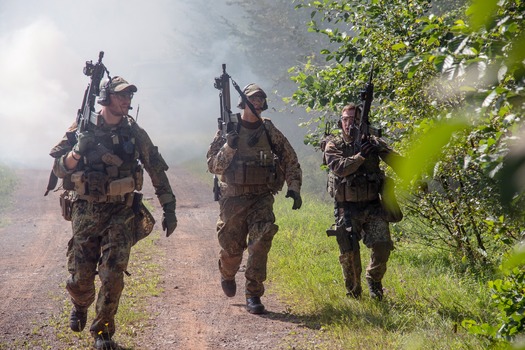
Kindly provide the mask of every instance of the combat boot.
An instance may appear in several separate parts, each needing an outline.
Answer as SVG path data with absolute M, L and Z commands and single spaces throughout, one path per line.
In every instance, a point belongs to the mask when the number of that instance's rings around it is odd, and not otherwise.
M 113 341 L 109 335 L 105 334 L 99 334 L 95 339 L 94 348 L 98 350 L 115 350 L 119 348 L 117 344 Z
M 376 282 L 369 278 L 367 278 L 367 281 L 369 289 L 369 293 L 371 298 L 376 299 L 380 301 L 383 299 L 383 289 L 381 281 Z
M 221 277 L 221 286 L 224 293 L 227 297 L 232 297 L 236 295 L 236 283 L 235 279 L 231 280 L 227 280 Z
M 73 307 L 73 308 L 70 315 L 70 329 L 75 332 L 81 332 L 85 327 L 87 320 L 87 311 L 80 311 L 75 307 Z
M 261 302 L 260 297 L 252 297 L 246 299 L 246 308 L 250 313 L 255 314 L 262 314 L 265 312 L 265 308 L 263 304 Z
M 360 285 L 357 286 L 353 288 L 348 290 L 346 294 L 348 296 L 352 297 L 356 299 L 360 299 L 362 293 L 362 289 Z

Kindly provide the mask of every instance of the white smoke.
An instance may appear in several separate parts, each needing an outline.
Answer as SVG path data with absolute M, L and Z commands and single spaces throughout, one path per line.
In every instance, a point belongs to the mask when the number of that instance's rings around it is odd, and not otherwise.
M 0 161 L 13 165 L 28 167 L 50 167 L 52 160 L 48 152 L 61 139 L 67 127 L 74 121 L 89 79 L 82 71 L 86 61 L 96 61 L 100 50 L 105 52 L 103 61 L 112 76 L 119 75 L 139 87 L 133 103 L 131 115 L 135 116 L 139 105 L 138 122 L 149 134 L 164 156 L 171 164 L 197 157 L 203 160 L 207 148 L 216 130 L 216 122 L 219 112 L 218 92 L 213 86 L 214 78 L 221 74 L 221 63 L 227 63 L 229 72 L 241 86 L 251 82 L 266 83 L 253 75 L 226 33 L 221 33 L 219 17 L 231 15 L 232 7 L 219 1 L 212 7 L 205 1 L 177 1 L 159 0 L 149 1 L 129 0 L 123 1 L 93 0 L 88 3 L 60 0 L 42 2 L 38 0 L 3 0 L 0 4 L 0 122 L 2 133 L 0 140 Z M 232 88 L 232 105 L 236 105 L 237 93 Z

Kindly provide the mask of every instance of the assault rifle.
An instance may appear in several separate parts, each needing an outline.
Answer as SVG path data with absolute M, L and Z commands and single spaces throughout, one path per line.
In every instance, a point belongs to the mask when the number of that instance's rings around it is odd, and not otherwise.
M 354 119 L 354 124 L 351 129 L 353 138 L 354 139 L 356 152 L 360 152 L 362 143 L 369 140 L 370 134 L 378 137 L 382 137 L 382 130 L 374 127 L 370 126 L 369 116 L 372 103 L 373 99 L 374 85 L 372 81 L 373 75 L 373 64 L 372 64 L 369 76 L 369 79 L 365 86 L 360 93 L 360 98 L 362 102 L 360 106 L 361 111 L 360 122 L 357 128 L 355 124 L 357 118 Z
M 218 128 L 221 132 L 221 136 L 225 139 L 227 134 L 232 131 L 236 130 L 240 121 L 240 113 L 232 113 L 231 108 L 230 85 L 230 80 L 231 78 L 226 71 L 226 64 L 222 64 L 222 73 L 220 77 L 215 78 L 214 87 L 219 90 L 220 110 L 220 116 L 218 119 Z M 214 185 L 213 190 L 214 196 L 214 200 L 218 201 L 220 197 L 220 190 L 218 182 L 218 177 L 214 174 Z
M 226 134 L 236 129 L 240 119 L 240 113 L 235 114 L 231 112 L 230 91 L 230 77 L 226 71 L 226 64 L 222 64 L 222 68 L 223 72 L 220 77 L 215 78 L 215 82 L 214 87 L 220 91 L 219 95 L 220 103 L 220 116 L 218 119 L 218 128 L 221 132 L 223 138 L 226 138 Z
M 109 73 L 102 62 L 104 52 L 100 50 L 98 61 L 95 65 L 92 61 L 87 61 L 83 71 L 84 75 L 91 77 L 91 79 L 85 91 L 81 107 L 78 109 L 76 121 L 77 125 L 77 134 L 67 133 L 68 140 L 72 145 L 76 143 L 76 139 L 79 133 L 88 129 L 90 123 L 95 125 L 99 125 L 97 114 L 95 112 L 95 100 L 100 92 L 100 83 L 106 72 Z M 49 177 L 47 188 L 44 196 L 48 196 L 46 195 L 57 186 L 58 179 L 52 170 Z
M 88 129 L 90 123 L 98 126 L 98 117 L 95 111 L 95 100 L 100 92 L 100 83 L 106 72 L 109 73 L 102 62 L 104 52 L 100 50 L 98 61 L 95 65 L 92 61 L 87 61 L 83 71 L 85 75 L 92 78 L 85 91 L 82 104 L 77 113 L 77 120 L 78 130 L 77 134 Z

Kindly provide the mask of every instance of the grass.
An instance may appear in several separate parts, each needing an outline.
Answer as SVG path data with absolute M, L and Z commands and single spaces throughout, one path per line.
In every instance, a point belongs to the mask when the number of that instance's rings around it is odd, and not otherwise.
M 421 247 L 411 242 L 399 241 L 391 256 L 383 284 L 386 289 L 385 299 L 380 303 L 368 298 L 366 283 L 363 277 L 364 295 L 359 301 L 346 297 L 341 268 L 338 261 L 339 250 L 334 237 L 327 237 L 325 231 L 333 221 L 333 204 L 306 196 L 301 211 L 292 211 L 290 201 L 279 194 L 275 204 L 276 217 L 280 230 L 274 240 L 269 260 L 270 291 L 276 294 L 288 305 L 291 313 L 303 318 L 307 327 L 324 330 L 330 340 L 326 348 L 335 349 L 485 349 L 489 345 L 484 340 L 468 333 L 461 326 L 461 321 L 466 318 L 485 321 L 491 317 L 486 308 L 490 298 L 487 289 L 482 286 L 484 282 L 466 274 L 459 274 L 452 268 L 443 252 Z M 369 250 L 362 245 L 361 254 L 364 268 L 369 260 Z
M 0 227 L 1 227 L 7 224 L 9 219 L 3 215 L 2 215 L 5 210 L 9 208 L 12 203 L 12 194 L 16 186 L 17 182 L 16 175 L 13 170 L 8 167 L 4 165 L 0 164 Z
M 417 245 L 401 237 L 392 253 L 384 281 L 386 296 L 381 303 L 368 298 L 366 284 L 363 279 L 364 295 L 359 301 L 347 297 L 338 258 L 339 252 L 335 237 L 327 237 L 325 231 L 333 222 L 333 208 L 331 203 L 305 195 L 302 210 L 291 211 L 292 201 L 281 194 L 276 197 L 275 212 L 280 229 L 274 240 L 269 259 L 268 293 L 276 295 L 287 305 L 287 311 L 301 321 L 306 327 L 319 331 L 315 343 L 308 339 L 301 341 L 299 334 L 289 334 L 286 338 L 288 344 L 304 343 L 303 349 L 484 349 L 490 347 L 486 341 L 468 333 L 461 327 L 461 321 L 467 317 L 485 323 L 491 316 L 486 308 L 490 297 L 483 283 L 471 275 L 458 273 L 446 252 Z M 121 300 L 116 322 L 118 328 L 115 340 L 124 348 L 132 348 L 137 334 L 147 332 L 150 315 L 146 314 L 145 301 L 148 296 L 161 294 L 159 267 L 151 260 L 152 254 L 159 254 L 154 244 L 161 234 L 156 231 L 133 248 L 129 269 L 133 276 L 125 278 L 126 284 Z M 70 349 L 85 349 L 91 347 L 93 341 L 88 331 L 73 334 L 69 329 L 68 322 L 71 305 L 65 293 L 57 298 L 63 301 L 63 311 L 49 322 L 49 326 L 54 328 L 57 338 Z M 16 343 L 11 345 L 21 349 L 52 349 L 46 340 Z M 369 260 L 369 250 L 362 246 L 361 253 L 364 267 Z M 194 170 L 204 176 L 209 174 L 201 172 L 203 165 L 199 162 Z M 92 310 L 88 320 L 88 327 L 94 315 Z M 35 325 L 35 332 L 39 332 L 40 325 Z

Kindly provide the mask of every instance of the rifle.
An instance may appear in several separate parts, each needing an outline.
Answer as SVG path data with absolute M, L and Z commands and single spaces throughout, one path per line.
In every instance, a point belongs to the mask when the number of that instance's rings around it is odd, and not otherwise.
M 231 77 L 226 73 L 226 64 L 222 64 L 222 73 L 220 77 L 215 78 L 214 87 L 219 90 L 220 110 L 220 116 L 218 119 L 218 128 L 221 132 L 221 136 L 225 139 L 227 134 L 232 131 L 237 130 L 240 120 L 240 113 L 232 113 L 231 109 L 230 92 L 230 81 Z M 218 201 L 220 197 L 220 190 L 217 175 L 214 175 L 214 187 L 213 185 L 214 200 Z
M 84 95 L 81 107 L 78 109 L 76 122 L 78 126 L 77 131 L 77 135 L 82 132 L 88 129 L 90 123 L 98 126 L 98 116 L 95 111 L 95 100 L 100 92 L 100 83 L 106 72 L 107 72 L 109 78 L 109 72 L 101 61 L 104 55 L 104 51 L 100 51 L 98 61 L 95 65 L 91 61 L 87 61 L 83 71 L 84 75 L 91 77 L 91 80 L 86 89 Z
M 76 135 L 68 133 L 68 139 L 71 144 L 75 143 L 79 133 L 88 129 L 90 123 L 95 125 L 99 125 L 98 121 L 98 117 L 95 111 L 95 100 L 100 92 L 100 83 L 105 73 L 107 72 L 109 78 L 109 73 L 102 62 L 104 52 L 100 50 L 98 61 L 95 65 L 91 61 L 87 61 L 83 71 L 86 76 L 90 76 L 91 80 L 85 91 L 81 107 L 78 109 L 76 121 L 77 125 L 77 130 Z M 44 196 L 48 196 L 46 195 L 57 186 L 58 179 L 52 170 L 49 177 L 47 188 Z
M 360 98 L 362 102 L 360 106 L 361 112 L 359 128 L 355 126 L 356 120 L 357 118 L 354 119 L 354 125 L 352 126 L 353 136 L 356 152 L 360 152 L 362 143 L 368 141 L 371 135 L 382 137 L 382 130 L 379 128 L 375 128 L 370 125 L 369 116 L 371 106 L 373 99 L 374 85 L 372 81 L 373 75 L 373 70 L 374 66 L 372 62 L 371 69 L 369 75 L 369 79 L 365 86 L 360 93 Z

